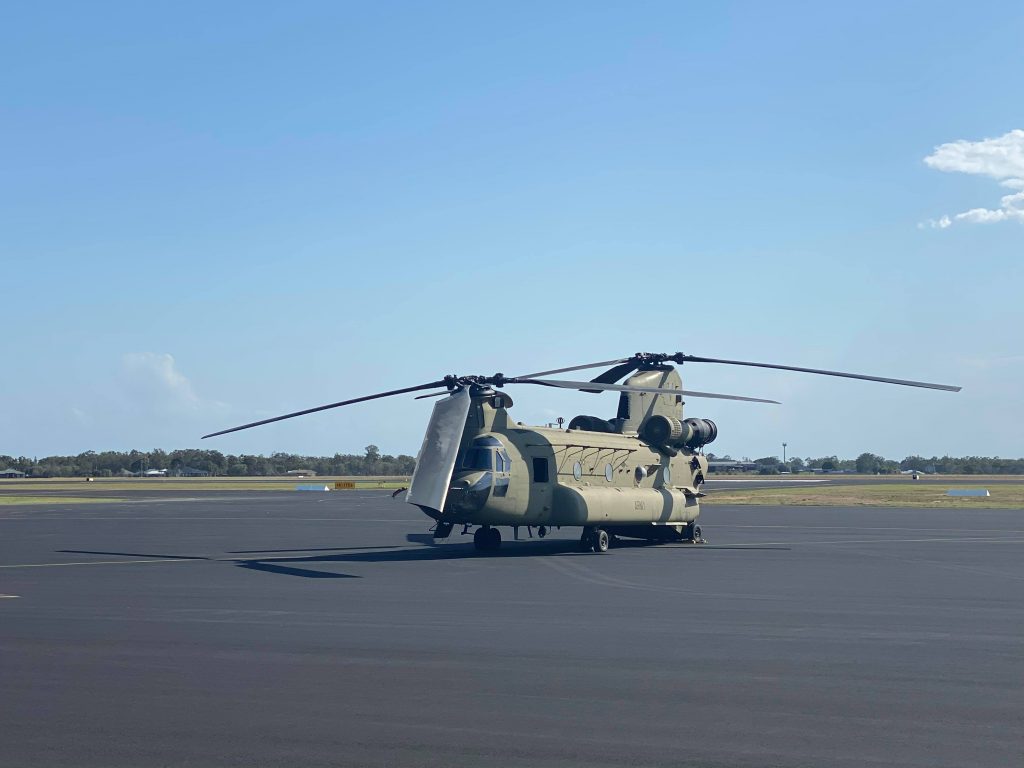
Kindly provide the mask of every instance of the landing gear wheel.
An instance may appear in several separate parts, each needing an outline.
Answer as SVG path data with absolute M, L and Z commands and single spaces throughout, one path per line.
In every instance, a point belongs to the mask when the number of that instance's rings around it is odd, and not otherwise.
M 589 528 L 584 528 L 581 534 L 579 543 L 580 551 L 585 552 L 593 552 L 593 538 L 592 540 L 593 529 Z
M 580 541 L 581 551 L 601 553 L 607 552 L 611 543 L 611 538 L 605 529 L 587 527 L 583 529 Z
M 695 543 L 703 543 L 702 531 L 699 525 L 694 524 L 692 530 L 692 541 Z
M 488 531 L 491 529 L 484 527 L 479 527 L 474 532 L 473 536 L 474 546 L 477 551 L 486 551 L 489 537 Z
M 543 539 L 547 534 L 547 527 L 543 525 L 538 527 L 538 536 Z
M 488 526 L 480 526 L 474 533 L 474 546 L 477 551 L 497 551 L 501 545 L 501 535 L 499 529 Z
M 487 538 L 487 549 L 490 551 L 498 551 L 501 545 L 501 536 L 500 531 L 496 528 L 489 528 Z

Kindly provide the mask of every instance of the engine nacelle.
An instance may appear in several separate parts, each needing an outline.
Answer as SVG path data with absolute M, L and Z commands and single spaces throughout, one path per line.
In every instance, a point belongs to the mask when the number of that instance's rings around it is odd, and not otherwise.
M 677 448 L 698 448 L 714 441 L 719 433 L 714 422 L 708 419 L 690 418 L 681 421 L 673 417 L 662 415 L 655 415 L 648 418 L 642 426 L 638 436 L 645 442 L 660 449 Z
M 711 419 L 689 418 L 683 422 L 685 426 L 689 427 L 690 433 L 684 444 L 688 447 L 695 448 L 703 446 L 712 442 L 717 438 L 718 432 L 717 426 Z

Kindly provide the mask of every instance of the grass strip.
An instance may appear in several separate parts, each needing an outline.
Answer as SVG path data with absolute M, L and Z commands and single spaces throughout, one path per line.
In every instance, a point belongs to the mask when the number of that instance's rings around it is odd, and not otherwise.
M 934 484 L 930 482 L 924 485 L 866 484 L 808 487 L 765 488 L 745 490 L 733 489 L 709 492 L 703 503 L 710 504 L 801 506 L 882 506 L 928 508 L 999 508 L 1024 509 L 1024 484 Z M 990 497 L 950 497 L 945 494 L 949 489 L 986 488 L 990 491 Z
M 63 496 L 56 496 L 0 495 L 0 506 L 56 505 L 73 504 L 120 503 L 128 500 L 121 498 L 110 498 L 94 496 L 85 497 Z

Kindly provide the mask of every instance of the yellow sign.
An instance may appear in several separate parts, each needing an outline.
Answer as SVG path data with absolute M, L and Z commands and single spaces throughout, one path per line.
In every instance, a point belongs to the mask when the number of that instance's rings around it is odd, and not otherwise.
M 351 481 L 337 481 L 334 485 L 335 490 L 355 489 L 355 483 Z

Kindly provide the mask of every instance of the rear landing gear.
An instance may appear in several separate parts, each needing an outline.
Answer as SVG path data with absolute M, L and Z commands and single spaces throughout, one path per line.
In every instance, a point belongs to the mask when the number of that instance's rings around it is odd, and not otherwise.
M 691 542 L 692 543 L 706 543 L 702 536 L 701 526 L 695 523 L 689 523 L 683 530 L 681 537 L 682 540 Z
M 611 543 L 611 539 L 607 531 L 601 528 L 592 528 L 588 527 L 583 529 L 580 541 L 581 550 L 587 552 L 605 553 L 609 548 Z
M 474 546 L 477 551 L 497 551 L 501 545 L 501 536 L 498 529 L 487 526 L 480 526 L 474 533 Z

